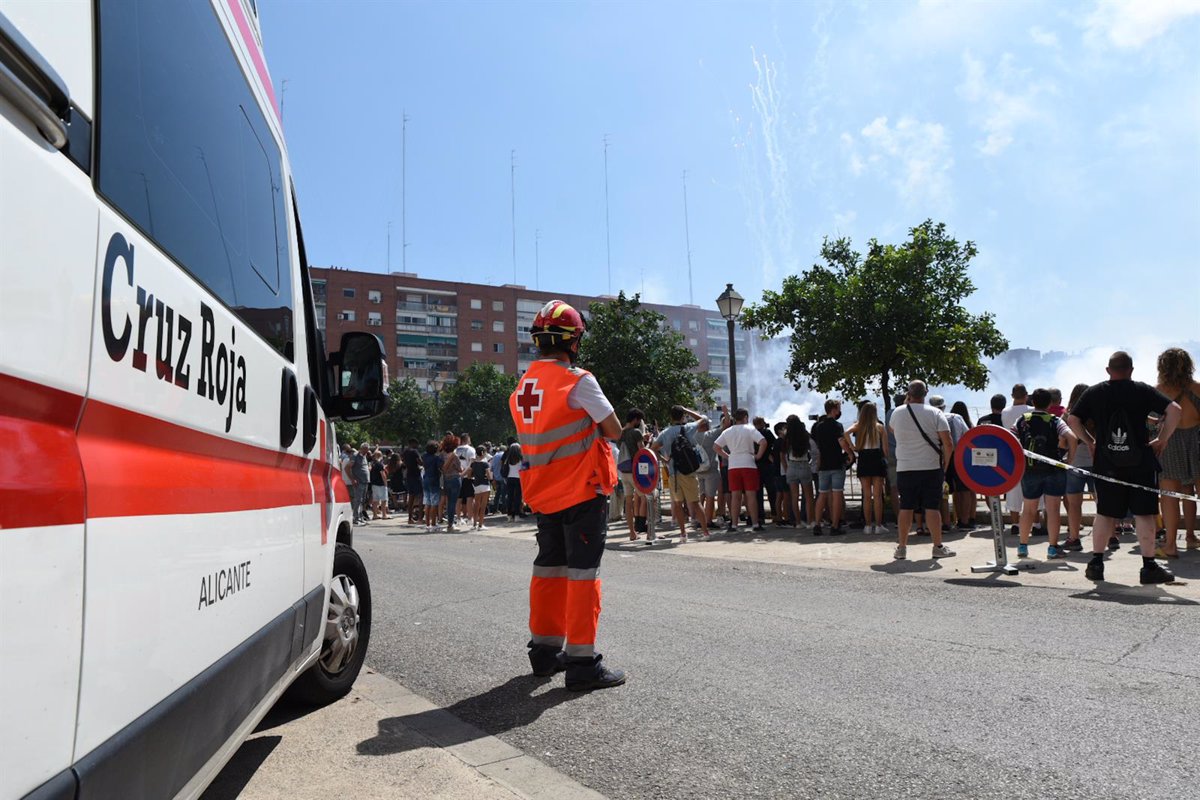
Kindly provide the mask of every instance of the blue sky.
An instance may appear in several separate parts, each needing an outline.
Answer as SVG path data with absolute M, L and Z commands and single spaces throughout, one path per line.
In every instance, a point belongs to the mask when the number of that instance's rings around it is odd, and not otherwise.
M 311 263 L 377 271 L 387 269 L 388 223 L 392 223 L 391 269 L 401 269 L 401 113 L 407 112 L 407 268 L 425 277 L 492 283 L 513 282 L 509 153 L 516 151 L 517 283 L 596 295 L 607 292 L 603 136 L 608 134 L 612 290 L 640 291 L 651 301 L 689 302 L 682 175 L 687 181 L 695 303 L 708 307 L 729 280 L 750 300 L 813 263 L 823 236 L 900 241 L 910 227 L 930 216 L 979 246 L 970 309 L 993 311 L 1012 345 L 1073 351 L 1147 335 L 1165 341 L 1200 340 L 1200 0 L 1059 3 L 991 2 L 597 3 L 309 2 L 258 0 L 268 63 L 280 94 Z

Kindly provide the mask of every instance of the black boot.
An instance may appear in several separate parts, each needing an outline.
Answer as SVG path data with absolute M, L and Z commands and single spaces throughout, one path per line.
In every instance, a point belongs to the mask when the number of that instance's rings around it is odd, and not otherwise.
M 536 644 L 532 641 L 528 644 L 530 661 L 533 675 L 540 677 L 550 677 L 566 669 L 565 654 L 559 649 L 548 645 Z
M 588 691 L 596 689 L 615 687 L 625 683 L 626 677 L 624 671 L 609 669 L 603 662 L 601 654 L 596 654 L 590 658 L 578 659 L 568 659 L 566 663 L 566 688 L 570 691 Z

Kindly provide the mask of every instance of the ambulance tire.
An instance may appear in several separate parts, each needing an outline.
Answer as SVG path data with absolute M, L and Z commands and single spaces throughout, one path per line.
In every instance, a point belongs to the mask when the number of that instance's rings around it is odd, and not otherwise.
M 326 623 L 323 633 L 321 654 L 317 661 L 297 679 L 287 693 L 290 698 L 306 705 L 320 706 L 334 702 L 349 693 L 364 663 L 370 637 L 372 612 L 370 585 L 366 570 L 360 557 L 351 547 L 337 543 L 333 566 L 333 586 L 330 593 L 330 607 L 326 609 Z M 339 598 L 343 598 L 351 587 L 358 593 L 358 607 L 354 614 L 355 642 L 353 652 L 340 663 L 334 652 L 336 643 L 333 637 L 344 636 L 345 628 L 339 630 L 343 617 L 338 614 Z

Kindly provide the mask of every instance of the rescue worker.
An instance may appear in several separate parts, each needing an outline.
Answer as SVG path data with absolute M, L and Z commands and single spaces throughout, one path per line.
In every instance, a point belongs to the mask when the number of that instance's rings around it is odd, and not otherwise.
M 538 515 L 537 550 L 530 587 L 529 656 L 534 675 L 547 677 L 565 669 L 566 689 L 580 692 L 624 684 L 625 672 L 608 668 L 594 646 L 601 607 L 601 585 L 598 572 L 606 541 L 608 498 L 618 479 L 609 441 L 619 438 L 621 425 L 592 373 L 574 366 L 585 327 L 581 313 L 563 301 L 553 299 L 538 312 L 531 327 L 531 337 L 541 357 L 529 366 L 510 398 L 510 409 L 524 457 L 520 477 L 525 503 Z

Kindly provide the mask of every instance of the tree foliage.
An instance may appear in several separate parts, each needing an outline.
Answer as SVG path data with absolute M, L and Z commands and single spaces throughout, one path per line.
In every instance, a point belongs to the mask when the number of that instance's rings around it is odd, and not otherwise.
M 387 411 L 375 418 L 358 423 L 336 422 L 337 435 L 340 442 L 348 442 L 356 447 L 363 442 L 391 444 L 402 444 L 412 437 L 423 443 L 437 433 L 437 414 L 434 399 L 422 392 L 415 380 L 407 377 L 389 381 L 389 405 Z
M 442 430 L 470 433 L 473 441 L 499 443 L 516 434 L 508 406 L 509 397 L 516 387 L 517 377 L 502 372 L 490 363 L 476 362 L 458 374 L 456 383 L 447 386 L 439 396 L 439 418 Z
M 614 301 L 591 303 L 589 311 L 588 329 L 581 346 L 579 364 L 593 373 L 620 416 L 630 407 L 642 408 L 649 420 L 667 423 L 670 406 L 677 404 L 693 407 L 710 407 L 714 401 L 711 392 L 720 384 L 713 376 L 698 370 L 699 362 L 694 352 L 687 347 L 681 334 L 671 329 L 666 317 L 653 310 L 642 308 L 638 293 L 629 298 L 622 292 Z
M 945 225 L 929 220 L 910 230 L 909 240 L 895 246 L 870 239 L 865 256 L 853 250 L 849 239 L 824 240 L 819 263 L 800 276 L 785 277 L 780 292 L 765 291 L 762 302 L 744 310 L 742 325 L 759 329 L 766 338 L 791 332 L 789 378 L 798 389 L 804 384 L 824 393 L 836 391 L 855 399 L 871 391 L 881 391 L 886 408 L 891 406 L 891 392 L 914 378 L 932 385 L 961 384 L 974 391 L 986 388 L 988 374 L 982 358 L 995 356 L 1009 348 L 990 313 L 971 315 L 960 303 L 976 290 L 967 273 L 977 250 L 973 242 L 960 243 L 947 235 Z

